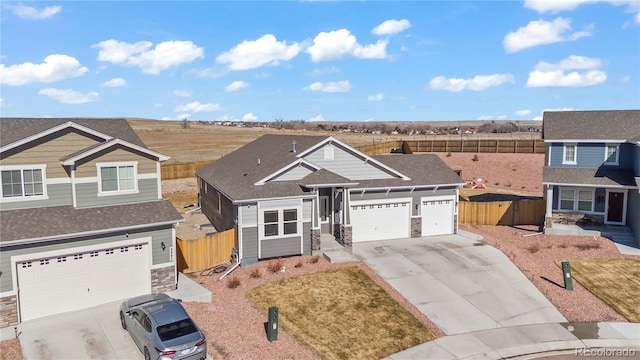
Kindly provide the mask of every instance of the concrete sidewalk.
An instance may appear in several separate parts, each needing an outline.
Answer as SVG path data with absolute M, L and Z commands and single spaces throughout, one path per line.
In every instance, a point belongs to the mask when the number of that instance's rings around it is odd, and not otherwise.
M 640 323 L 604 323 L 558 323 L 525 325 L 506 327 L 447 336 L 414 347 L 387 357 L 388 360 L 423 359 L 502 359 L 506 358 L 527 359 L 564 354 L 591 356 L 599 353 L 588 349 L 623 349 L 634 350 L 636 356 L 640 356 Z

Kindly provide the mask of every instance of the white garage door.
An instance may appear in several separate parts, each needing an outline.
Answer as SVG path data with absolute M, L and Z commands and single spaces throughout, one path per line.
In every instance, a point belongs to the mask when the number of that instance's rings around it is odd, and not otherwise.
M 78 249 L 75 253 L 63 255 L 49 254 L 53 256 L 46 257 L 46 253 L 33 260 L 17 262 L 17 275 L 21 321 L 85 308 L 148 293 L 150 292 L 150 263 L 148 242 L 88 251 Z
M 430 197 L 422 198 L 421 203 L 422 231 L 422 236 L 427 236 L 448 234 L 452 234 L 454 230 L 454 224 L 453 217 L 454 213 L 455 197 L 448 196 L 446 197 Z
M 411 211 L 410 199 L 395 199 L 383 201 L 352 201 L 350 208 L 350 217 L 352 228 L 352 241 L 354 242 L 404 238 L 410 237 L 410 209 Z

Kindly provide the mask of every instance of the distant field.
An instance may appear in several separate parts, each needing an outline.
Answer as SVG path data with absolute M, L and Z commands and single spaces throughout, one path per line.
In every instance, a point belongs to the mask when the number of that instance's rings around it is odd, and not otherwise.
M 442 135 L 380 135 L 357 133 L 339 132 L 279 130 L 266 128 L 243 128 L 202 124 L 191 121 L 187 129 L 183 129 L 183 124 L 179 121 L 169 121 L 134 119 L 128 121 L 147 146 L 151 149 L 170 156 L 170 162 L 186 162 L 208 160 L 215 160 L 265 134 L 296 134 L 325 136 L 330 135 L 353 146 L 358 146 L 386 141 L 401 140 L 448 139 L 509 138 L 539 138 L 540 133 L 488 134 Z M 458 122 L 451 122 L 453 126 Z

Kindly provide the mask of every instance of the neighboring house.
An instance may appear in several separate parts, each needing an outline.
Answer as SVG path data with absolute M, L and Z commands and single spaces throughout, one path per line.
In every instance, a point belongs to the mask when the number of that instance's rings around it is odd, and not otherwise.
M 354 242 L 402 238 L 455 233 L 457 229 L 457 209 L 459 188 L 465 183 L 435 155 L 431 154 L 369 156 L 332 137 L 281 135 L 265 135 L 195 172 L 199 182 L 199 199 L 202 210 L 219 232 L 236 227 L 239 258 L 245 265 L 267 258 L 302 254 L 307 255 L 320 248 L 321 234 L 331 234 L 347 248 Z
M 543 137 L 546 144 L 546 150 L 543 180 L 547 205 L 545 226 L 548 232 L 556 223 L 629 225 L 635 234 L 636 239 L 640 244 L 640 110 L 621 110 L 619 111 L 577 111 L 545 112 L 543 118 Z
M 106 119 L 0 118 L 0 170 L 1 174 L 0 207 L 0 328 L 52 314 L 71 311 L 146 293 L 172 290 L 176 287 L 175 246 L 175 225 L 183 219 L 172 205 L 161 197 L 160 163 L 169 157 L 148 149 L 124 119 Z

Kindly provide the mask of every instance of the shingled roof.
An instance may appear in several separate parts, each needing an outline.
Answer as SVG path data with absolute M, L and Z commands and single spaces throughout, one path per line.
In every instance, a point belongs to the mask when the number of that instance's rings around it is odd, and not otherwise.
M 598 186 L 618 186 L 633 187 L 637 186 L 636 180 L 632 171 L 623 169 L 586 168 L 547 167 L 543 167 L 543 184 L 553 184 L 564 185 L 568 184 Z
M 62 206 L 24 209 L 16 210 L 3 210 L 1 214 L 2 218 L 0 225 L 0 243 L 6 245 L 14 241 L 53 238 L 61 236 L 70 237 L 90 233 L 106 233 L 116 229 L 137 228 L 162 224 L 176 223 L 182 221 L 182 217 L 168 200 L 159 200 L 150 202 L 80 209 L 76 209 L 72 206 Z
M 609 140 L 640 141 L 640 110 L 603 110 L 601 111 L 570 111 L 544 112 L 543 117 L 543 138 L 546 140 Z
M 15 142 L 41 133 L 63 124 L 71 122 L 88 128 L 111 137 L 121 139 L 139 146 L 145 147 L 143 142 L 125 119 L 121 118 L 0 118 L 0 146 L 5 146 Z
M 319 136 L 278 135 L 264 135 L 256 140 L 196 171 L 197 175 L 220 191 L 231 200 L 245 200 L 265 198 L 308 195 L 308 190 L 302 187 L 306 184 L 333 183 L 347 184 L 356 188 L 443 185 L 461 185 L 465 182 L 434 154 L 398 155 L 373 156 L 372 159 L 409 177 L 409 179 L 396 178 L 368 180 L 353 180 L 323 169 L 316 170 L 301 180 L 267 182 L 263 185 L 254 185 L 259 181 L 300 160 L 297 155 L 317 145 L 329 137 Z M 292 142 L 296 141 L 296 151 L 294 154 Z

